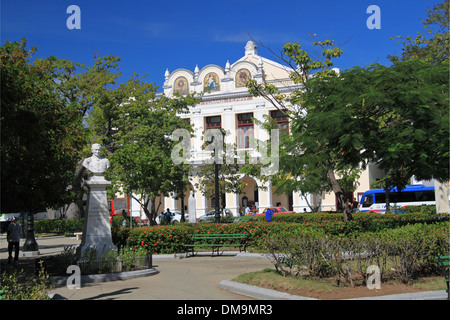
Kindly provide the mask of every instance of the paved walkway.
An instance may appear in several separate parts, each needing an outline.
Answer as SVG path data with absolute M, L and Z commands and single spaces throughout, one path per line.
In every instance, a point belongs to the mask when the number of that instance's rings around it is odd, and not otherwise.
M 53 289 L 51 293 L 57 294 L 70 300 L 95 299 L 130 299 L 137 300 L 141 299 L 164 300 L 244 300 L 252 298 L 219 288 L 217 284 L 223 280 L 230 280 L 243 273 L 260 270 L 272 266 L 268 259 L 238 258 L 231 256 L 200 256 L 178 259 L 174 259 L 172 255 L 159 256 L 154 254 L 153 259 L 154 268 L 160 273 L 151 276 L 126 280 L 87 284 L 83 284 L 81 289 L 70 289 L 63 287 Z M 79 246 L 80 240 L 68 237 L 37 238 L 40 255 L 35 257 L 23 257 L 21 252 L 18 266 L 26 260 L 60 253 L 67 246 Z M 7 244 L 4 236 L 0 236 L 0 256 L 3 267 L 7 258 Z M 20 244 L 23 245 L 23 239 Z
M 212 257 L 208 255 L 185 258 L 176 258 L 172 255 L 153 255 L 153 266 L 160 273 L 145 277 L 115 281 L 83 284 L 81 289 L 69 289 L 65 286 L 53 289 L 51 293 L 70 300 L 94 300 L 98 299 L 109 300 L 113 299 L 128 300 L 220 300 L 287 299 L 299 300 L 308 298 L 291 296 L 270 290 L 233 283 L 230 280 L 241 274 L 273 267 L 269 260 L 257 254 L 248 254 L 244 253 L 239 255 Z M 20 256 L 19 265 L 36 258 L 61 253 L 66 246 L 79 246 L 80 240 L 68 237 L 37 238 L 40 254 L 36 257 L 26 257 Z M 437 291 L 391 296 L 375 297 L 376 300 L 441 300 L 446 299 L 447 295 L 445 291 Z M 2 268 L 6 263 L 8 254 L 5 236 L 0 236 L 0 256 Z

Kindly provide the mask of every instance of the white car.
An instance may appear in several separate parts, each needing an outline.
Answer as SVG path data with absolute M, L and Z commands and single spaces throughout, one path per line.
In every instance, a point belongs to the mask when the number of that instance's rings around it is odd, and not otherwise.
M 214 222 L 215 220 L 215 210 L 211 210 L 206 214 L 199 217 L 198 222 L 202 223 L 207 222 Z M 232 212 L 228 209 L 223 209 L 222 217 L 225 216 L 230 217 L 232 216 Z
M 170 212 L 171 214 L 171 224 L 176 224 L 180 222 L 181 222 L 181 218 L 182 216 L 180 211 L 173 211 L 175 212 Z M 157 224 L 161 224 L 160 217 L 160 215 L 158 215 L 156 219 Z M 185 212 L 185 220 L 186 222 L 189 220 L 189 216 L 188 213 Z M 165 211 L 164 214 L 166 213 Z

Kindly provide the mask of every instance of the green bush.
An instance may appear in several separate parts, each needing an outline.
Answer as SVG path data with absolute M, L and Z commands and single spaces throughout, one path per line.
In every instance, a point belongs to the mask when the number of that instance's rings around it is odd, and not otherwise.
M 278 271 L 284 275 L 290 274 L 296 276 L 323 277 L 336 276 L 338 283 L 342 278 L 351 283 L 357 273 L 362 279 L 366 279 L 366 270 L 369 265 L 377 265 L 380 269 L 383 276 L 396 278 L 403 282 L 407 283 L 418 276 L 434 274 L 440 271 L 434 257 L 449 252 L 449 222 L 441 222 L 443 223 L 406 225 L 395 229 L 386 229 L 381 232 L 369 232 L 347 236 L 342 236 L 309 232 L 304 232 L 293 234 L 273 234 L 267 238 L 266 249 L 271 255 Z
M 228 224 L 184 224 L 173 226 L 160 226 L 140 228 L 118 228 L 113 231 L 113 241 L 119 248 L 143 248 L 154 253 L 177 253 L 185 251 L 184 244 L 191 242 L 192 235 L 212 233 L 217 234 L 244 233 L 248 235 L 248 246 L 259 252 L 270 252 L 280 272 L 284 274 L 305 275 L 320 277 L 335 275 L 338 281 L 352 281 L 352 271 L 365 279 L 367 267 L 371 265 L 378 265 L 384 277 L 391 276 L 407 282 L 419 275 L 436 273 L 438 269 L 434 256 L 444 254 L 449 251 L 449 220 L 447 215 L 417 213 L 391 214 L 382 215 L 362 213 L 354 214 L 351 222 L 342 222 L 342 215 L 333 213 L 320 213 L 281 215 L 270 224 L 259 218 Z M 350 267 L 350 261 L 354 261 Z
M 52 233 L 61 234 L 77 232 L 81 232 L 83 228 L 83 219 L 44 219 L 40 220 L 34 220 L 35 229 L 35 233 Z
M 432 215 L 436 214 L 436 206 L 434 205 L 422 205 L 418 206 L 406 206 L 401 208 L 402 213 L 420 213 L 425 214 Z
M 41 265 L 39 272 L 35 275 L 26 273 L 22 270 L 19 272 L 15 269 L 7 271 L 3 271 L 0 275 L 1 283 L 0 290 L 3 290 L 2 299 L 7 300 L 50 300 L 48 293 L 49 283 L 48 276 Z
M 226 224 L 182 224 L 170 226 L 162 226 L 114 229 L 112 234 L 114 244 L 118 247 L 130 247 L 137 248 L 141 245 L 154 253 L 169 253 L 184 252 L 184 244 L 191 242 L 193 234 L 206 234 L 210 233 L 215 234 L 244 233 L 248 234 L 249 238 L 248 242 L 250 247 L 254 247 L 258 245 L 258 241 L 267 234 L 273 232 L 278 232 L 285 229 L 298 228 L 292 224 L 284 223 L 270 224 L 266 222 L 262 222 L 248 221 L 250 222 Z

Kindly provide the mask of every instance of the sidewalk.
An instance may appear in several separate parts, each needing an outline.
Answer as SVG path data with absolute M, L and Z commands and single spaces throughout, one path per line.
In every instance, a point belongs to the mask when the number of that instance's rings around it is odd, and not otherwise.
M 273 267 L 270 260 L 258 254 L 230 252 L 221 256 L 199 255 L 187 258 L 182 254 L 176 257 L 172 255 L 153 255 L 153 266 L 158 272 L 146 277 L 106 282 L 82 284 L 81 289 L 69 289 L 65 286 L 53 289 L 50 293 L 70 300 L 93 300 L 97 299 L 106 300 L 226 300 L 311 300 L 310 298 L 290 295 L 276 291 L 236 283 L 230 280 L 241 274 Z M 68 237 L 37 238 L 40 254 L 36 257 L 19 257 L 19 265 L 28 259 L 34 259 L 62 252 L 66 246 L 78 246 L 81 241 Z M 444 300 L 448 297 L 446 291 L 430 291 L 417 293 L 363 298 L 359 300 Z M 8 256 L 6 238 L 0 235 L 0 257 L 3 266 Z

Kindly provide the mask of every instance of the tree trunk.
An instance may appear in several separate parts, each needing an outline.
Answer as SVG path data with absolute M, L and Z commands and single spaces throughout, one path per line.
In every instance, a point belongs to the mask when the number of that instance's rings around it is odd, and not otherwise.
M 152 226 L 156 224 L 154 216 L 155 209 L 154 206 L 154 199 L 152 199 L 152 208 L 150 212 L 148 209 L 148 205 L 151 200 L 148 197 L 144 202 L 142 207 L 147 218 L 149 222 L 149 225 Z
M 75 201 L 69 204 L 66 213 L 66 219 L 78 219 L 83 218 L 85 214 L 83 206 L 83 192 L 82 188 L 83 178 L 83 174 L 85 170 L 84 166 L 82 164 L 83 160 L 80 160 L 77 165 L 77 168 L 75 174 L 75 178 L 73 179 L 71 187 L 72 191 L 76 192 L 78 197 Z
M 327 174 L 329 178 L 332 189 L 336 196 L 339 203 L 343 209 L 344 213 L 344 220 L 347 222 L 353 219 L 351 213 L 350 209 L 345 200 L 345 196 L 341 186 L 339 184 L 335 176 L 334 171 L 333 169 L 328 169 Z
M 85 216 L 84 215 L 83 201 L 79 199 L 69 204 L 68 209 L 67 207 L 66 213 L 65 215 L 66 219 L 80 219 Z

